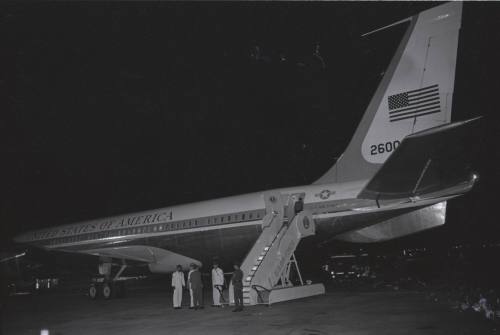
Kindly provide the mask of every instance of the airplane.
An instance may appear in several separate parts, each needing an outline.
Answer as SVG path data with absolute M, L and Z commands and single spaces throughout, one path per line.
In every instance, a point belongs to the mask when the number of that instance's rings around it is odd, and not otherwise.
M 146 264 L 152 273 L 172 273 L 178 263 L 186 270 L 191 262 L 198 265 L 211 264 L 215 255 L 230 255 L 235 260 L 242 260 L 263 233 L 263 223 L 270 212 L 265 200 L 268 194 L 300 195 L 301 209 L 308 212 L 314 223 L 316 237 L 322 240 L 335 240 L 363 243 L 386 241 L 440 226 L 445 223 L 447 201 L 471 191 L 479 176 L 469 170 L 461 155 L 457 140 L 467 135 L 478 118 L 452 123 L 452 105 L 459 32 L 461 26 L 462 2 L 451 2 L 424 11 L 414 16 L 365 34 L 372 34 L 395 25 L 407 25 L 406 31 L 367 108 L 346 150 L 328 171 L 311 184 L 252 193 L 168 207 L 31 231 L 15 237 L 15 241 L 48 250 L 91 255 L 99 258 L 99 273 L 109 275 L 114 264 L 122 264 L 115 278 L 119 277 L 128 263 Z M 111 287 L 103 284 L 103 297 L 110 298 Z M 90 297 L 96 297 L 96 285 L 91 285 Z

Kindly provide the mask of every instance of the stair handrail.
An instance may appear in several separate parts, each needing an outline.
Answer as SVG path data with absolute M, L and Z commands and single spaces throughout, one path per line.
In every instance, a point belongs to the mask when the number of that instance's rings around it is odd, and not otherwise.
M 272 290 L 260 285 L 255 284 L 250 287 L 255 290 L 257 292 L 258 298 L 259 299 L 261 303 L 265 303 L 264 300 L 261 295 L 261 292 L 265 291 L 270 293 Z
M 223 293 L 225 289 L 225 286 L 223 285 L 216 285 L 218 284 L 214 285 L 214 286 L 218 291 L 220 295 L 221 301 L 222 299 L 222 304 L 226 304 L 227 303 L 224 297 Z

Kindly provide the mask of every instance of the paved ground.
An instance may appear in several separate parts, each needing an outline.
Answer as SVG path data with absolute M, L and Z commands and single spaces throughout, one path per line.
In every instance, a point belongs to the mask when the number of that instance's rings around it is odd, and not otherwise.
M 482 318 L 478 315 L 453 311 L 444 305 L 427 301 L 422 293 L 410 292 L 369 292 L 357 293 L 335 292 L 323 296 L 275 305 L 271 307 L 256 306 L 247 308 L 243 313 L 232 313 L 230 308 L 219 309 L 208 307 L 200 311 L 186 309 L 178 310 L 170 309 L 170 293 L 160 290 L 138 290 L 129 293 L 128 298 L 106 301 L 92 301 L 79 294 L 47 294 L 36 296 L 21 296 L 11 297 L 2 302 L 2 334 L 40 334 L 40 329 L 44 328 L 49 329 L 51 335 L 80 334 L 153 334 L 276 334 L 299 335 L 344 334 L 496 334 L 495 324 Z

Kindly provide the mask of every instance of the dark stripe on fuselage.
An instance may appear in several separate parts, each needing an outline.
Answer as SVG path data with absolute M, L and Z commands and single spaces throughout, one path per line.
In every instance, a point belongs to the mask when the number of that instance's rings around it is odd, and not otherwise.
M 217 229 L 201 231 L 193 231 L 187 230 L 168 235 L 151 235 L 145 237 L 140 236 L 135 239 L 125 241 L 119 246 L 136 245 L 145 245 L 168 250 L 198 260 L 207 265 L 216 259 L 227 268 L 231 267 L 231 262 L 242 260 L 262 231 L 261 224 L 257 222 L 253 225 L 233 226 L 226 230 Z M 406 208 L 374 213 L 361 213 L 357 215 L 345 217 L 322 219 L 317 219 L 317 236 L 311 239 L 317 242 L 327 240 L 338 234 L 354 229 L 362 228 L 372 224 L 378 223 L 389 218 L 409 212 L 416 208 Z M 88 250 L 106 247 L 101 240 L 85 246 Z M 81 246 L 76 245 L 63 249 L 67 251 L 80 251 Z M 314 205 L 323 206 L 322 202 Z
M 138 240 L 143 237 L 139 235 L 164 235 L 166 233 L 179 231 L 178 234 L 192 233 L 201 228 L 214 227 L 219 227 L 222 229 L 228 225 L 249 223 L 261 220 L 265 214 L 265 208 L 255 210 L 229 213 L 221 215 L 203 217 L 186 220 L 180 220 L 162 223 L 128 227 L 88 233 L 77 234 L 69 236 L 57 237 L 50 238 L 33 241 L 30 243 L 42 247 L 48 247 L 56 249 L 60 246 L 65 249 L 69 246 L 73 249 L 88 249 L 93 246 L 111 243 L 119 243 L 121 238 L 125 239 L 129 236 L 134 240 Z M 331 201 L 325 201 L 307 204 L 303 206 L 314 214 L 324 213 L 334 211 L 342 211 L 349 207 L 345 200 L 335 200 Z M 360 201 L 357 199 L 351 199 L 355 201 Z M 177 232 L 171 235 L 177 235 Z
M 35 241 L 38 245 L 43 246 L 57 247 L 59 245 L 65 245 L 73 243 L 90 242 L 94 241 L 99 242 L 105 239 L 132 236 L 136 239 L 141 234 L 158 234 L 175 231 L 195 229 L 213 226 L 222 226 L 230 224 L 249 222 L 263 219 L 264 213 L 264 208 L 258 210 L 246 211 L 214 216 L 203 217 L 186 220 L 180 220 L 163 223 L 144 225 L 146 226 L 127 227 L 96 232 L 79 234 L 68 236 L 51 238 L 39 241 Z

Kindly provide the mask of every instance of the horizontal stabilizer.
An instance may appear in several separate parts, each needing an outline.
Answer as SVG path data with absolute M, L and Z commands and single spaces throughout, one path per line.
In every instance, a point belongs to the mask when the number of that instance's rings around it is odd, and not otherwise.
M 335 236 L 335 240 L 358 243 L 368 243 L 381 242 L 409 235 L 444 225 L 446 216 L 446 202 L 442 202 L 430 206 L 399 215 L 376 224 L 353 231 L 349 231 L 345 233 Z
M 471 150 L 465 150 L 470 146 L 471 140 L 466 138 L 471 134 L 470 127 L 480 118 L 476 118 L 467 121 L 457 122 L 425 130 L 405 137 L 398 148 L 387 160 L 358 196 L 358 198 L 369 199 L 389 199 L 413 197 L 441 191 L 459 184 L 470 181 L 471 173 L 469 169 Z

